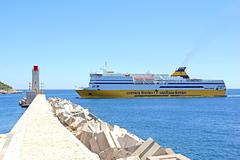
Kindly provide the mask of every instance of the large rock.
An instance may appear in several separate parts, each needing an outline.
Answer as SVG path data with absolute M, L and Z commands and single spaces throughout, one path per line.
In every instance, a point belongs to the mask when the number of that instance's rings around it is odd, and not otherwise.
M 95 126 L 90 122 L 84 119 L 82 124 L 76 129 L 79 131 L 84 130 L 85 131 L 94 133 L 98 133 L 97 130 L 98 130 L 97 126 Z
M 96 134 L 96 140 L 99 147 L 100 151 L 103 151 L 109 148 L 117 148 L 115 143 L 110 134 L 110 132 L 104 131 L 103 132 Z
M 118 137 L 123 137 L 127 132 L 127 130 L 119 127 L 120 126 L 114 125 L 112 130 L 114 134 Z
M 145 159 L 149 156 L 153 156 L 156 152 L 157 153 L 160 148 L 161 148 L 159 144 L 155 143 L 152 138 L 148 138 L 145 142 L 138 147 L 132 154 L 132 156 L 140 156 L 138 157 L 142 160 L 147 160 Z
M 117 159 L 126 157 L 130 156 L 131 153 L 123 149 L 115 148 L 109 148 L 99 153 L 99 157 L 104 160 L 115 160 Z
M 116 160 L 139 160 L 141 159 L 137 156 L 129 156 L 131 157 L 120 158 Z
M 73 109 L 73 106 L 69 104 L 65 104 L 64 107 L 64 108 L 66 111 L 66 112 L 70 114 Z
M 96 121 L 99 119 L 94 115 L 91 113 L 90 112 L 88 116 L 92 119 Z
M 75 136 L 89 149 L 91 149 L 90 140 L 91 139 L 94 137 L 94 133 L 85 131 L 79 131 L 81 132 L 77 132 Z
M 81 127 L 83 124 L 87 122 L 87 121 L 80 117 L 76 117 L 75 121 L 72 123 L 71 122 L 70 128 L 73 130 L 77 130 L 77 128 Z
M 174 154 L 176 153 L 170 148 L 161 148 L 163 147 L 159 148 L 159 149 L 153 156 L 167 155 Z
M 138 147 L 142 145 L 141 144 L 144 142 L 140 142 L 140 143 L 130 147 L 124 148 L 125 149 L 130 152 L 132 153 L 137 150 Z
M 60 115 L 58 117 L 61 123 L 65 124 L 65 120 L 69 117 L 70 117 L 70 115 L 65 113 L 66 112 L 62 112 L 58 114 Z
M 137 150 L 133 153 L 132 152 L 132 156 L 138 156 L 145 152 L 145 149 L 146 151 L 149 147 L 149 146 L 153 144 L 154 142 L 152 138 L 148 138 L 141 146 L 139 146 Z
M 70 116 L 63 121 L 69 126 L 76 120 L 76 117 Z
M 52 103 L 51 106 L 52 104 L 52 109 L 55 114 L 57 112 L 55 111 L 62 109 L 62 107 L 60 105 L 56 104 L 53 105 Z
M 150 147 L 152 148 L 150 148 L 144 153 L 143 154 L 140 158 L 142 159 L 140 160 L 146 160 L 146 158 L 153 155 L 160 149 L 160 145 L 154 142 L 152 146 Z
M 147 159 L 145 160 L 191 160 L 183 155 L 179 154 L 172 154 L 170 155 L 165 155 L 157 156 L 153 156 L 147 157 Z
M 118 140 L 116 135 L 112 133 L 114 132 L 111 131 L 109 132 L 112 139 L 114 143 L 116 148 L 121 148 L 121 146 Z
M 109 126 L 106 122 L 100 121 L 100 130 L 103 131 L 109 132 L 110 130 Z
M 118 141 L 119 141 L 121 147 L 124 148 L 128 148 L 132 146 L 134 146 L 140 143 L 141 141 L 137 139 L 130 134 L 126 133 L 123 137 L 118 137 Z
M 90 142 L 91 150 L 96 153 L 100 153 L 99 152 L 109 148 L 121 148 L 121 147 L 118 141 L 116 136 L 111 133 L 113 132 L 109 132 L 106 131 L 96 134 L 96 136 L 91 139 Z
M 56 112 L 54 112 L 57 117 L 59 117 L 61 113 L 64 113 L 66 111 L 64 109 L 60 108 L 56 110 L 54 111 Z
M 89 140 L 90 146 L 90 150 L 93 152 L 98 154 L 99 152 L 100 154 L 100 148 L 96 140 L 96 137 L 94 137 Z
M 175 153 L 171 148 L 166 148 L 166 150 L 165 148 L 166 154 L 171 155 L 171 154 L 175 154 Z
M 89 121 L 88 120 L 88 124 L 91 126 L 89 126 L 93 132 L 98 133 L 102 132 L 101 131 L 100 126 L 101 125 L 100 122 L 93 119 Z
M 81 111 L 73 114 L 75 116 L 80 117 L 87 120 L 87 116 L 85 112 Z

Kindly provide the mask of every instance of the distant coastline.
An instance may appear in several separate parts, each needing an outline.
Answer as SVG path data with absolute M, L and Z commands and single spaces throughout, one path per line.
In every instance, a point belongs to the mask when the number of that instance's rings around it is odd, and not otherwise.
M 17 90 L 13 89 L 13 87 L 0 81 L 0 94 L 13 94 L 22 93 L 22 91 Z
M 15 94 L 22 93 L 22 91 L 18 90 L 0 90 L 0 94 Z

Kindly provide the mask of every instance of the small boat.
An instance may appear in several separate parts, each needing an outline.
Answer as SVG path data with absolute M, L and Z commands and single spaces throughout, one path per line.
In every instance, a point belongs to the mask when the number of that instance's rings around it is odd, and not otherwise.
M 27 108 L 30 104 L 27 102 L 27 98 L 25 97 L 19 101 L 19 105 L 23 108 Z

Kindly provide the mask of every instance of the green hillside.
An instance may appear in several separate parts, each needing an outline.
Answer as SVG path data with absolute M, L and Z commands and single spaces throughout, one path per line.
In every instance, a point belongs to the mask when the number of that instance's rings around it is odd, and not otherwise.
M 0 81 L 0 90 L 12 90 L 12 87 L 8 85 L 3 83 Z

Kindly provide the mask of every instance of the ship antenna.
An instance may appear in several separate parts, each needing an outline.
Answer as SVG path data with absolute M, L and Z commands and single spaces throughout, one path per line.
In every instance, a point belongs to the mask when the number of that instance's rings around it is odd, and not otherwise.
M 107 71 L 107 62 L 105 60 L 105 64 L 100 68 L 103 72 L 104 73 L 108 72 Z

